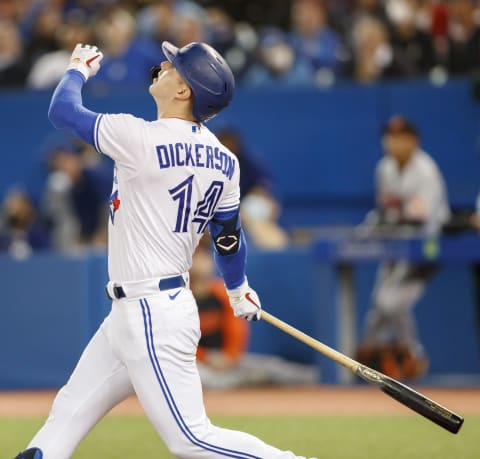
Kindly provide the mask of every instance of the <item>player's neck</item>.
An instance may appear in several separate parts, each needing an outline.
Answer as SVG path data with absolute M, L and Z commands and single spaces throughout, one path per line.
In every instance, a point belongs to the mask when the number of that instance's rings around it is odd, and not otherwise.
M 186 112 L 182 110 L 163 110 L 165 111 L 158 110 L 157 117 L 158 115 L 158 119 L 163 118 L 176 118 L 181 119 L 187 121 L 195 121 L 195 119 L 191 113 Z
M 174 100 L 168 103 L 162 104 L 157 101 L 157 113 L 158 119 L 165 118 L 176 118 L 181 119 L 187 121 L 195 121 L 195 118 L 193 117 L 191 104 L 187 103 L 178 103 Z
M 407 167 L 410 162 L 412 158 L 411 156 L 407 158 L 402 158 L 401 160 L 397 160 L 397 166 L 400 171 L 402 171 Z

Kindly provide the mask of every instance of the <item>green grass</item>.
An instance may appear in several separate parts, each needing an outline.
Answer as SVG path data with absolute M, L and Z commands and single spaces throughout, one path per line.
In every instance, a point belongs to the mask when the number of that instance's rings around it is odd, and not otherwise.
M 301 416 L 267 417 L 214 417 L 213 421 L 218 425 L 251 433 L 280 448 L 292 450 L 297 454 L 332 459 L 451 459 L 480 459 L 480 416 L 468 416 L 459 435 L 453 435 L 418 416 L 316 416 Z M 76 459 L 160 459 L 172 458 L 146 419 L 139 417 L 106 417 L 85 439 L 72 457 Z M 30 439 L 43 422 L 41 418 L 0 418 L 0 459 L 11 459 Z

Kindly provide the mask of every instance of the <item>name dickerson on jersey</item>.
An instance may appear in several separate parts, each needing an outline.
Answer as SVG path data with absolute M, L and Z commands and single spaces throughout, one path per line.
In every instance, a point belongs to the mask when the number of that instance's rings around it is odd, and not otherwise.
M 213 147 L 209 145 L 184 143 L 179 143 L 174 144 L 158 145 L 156 147 L 159 163 L 161 169 L 173 167 L 184 166 L 201 167 L 220 170 L 230 181 L 234 173 L 236 161 L 232 156 L 224 152 L 220 151 L 218 147 Z

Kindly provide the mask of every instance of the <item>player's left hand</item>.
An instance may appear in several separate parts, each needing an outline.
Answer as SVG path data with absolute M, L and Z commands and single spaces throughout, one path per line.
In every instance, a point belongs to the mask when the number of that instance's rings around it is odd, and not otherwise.
M 247 280 L 245 279 L 244 283 L 238 288 L 227 291 L 230 301 L 230 303 L 236 317 L 242 317 L 249 321 L 261 319 L 261 304 L 258 295 L 253 289 L 249 287 Z
M 76 46 L 70 58 L 70 63 L 67 68 L 67 70 L 76 70 L 82 73 L 86 80 L 97 73 L 100 68 L 100 62 L 103 58 L 103 54 L 96 46 L 78 43 Z

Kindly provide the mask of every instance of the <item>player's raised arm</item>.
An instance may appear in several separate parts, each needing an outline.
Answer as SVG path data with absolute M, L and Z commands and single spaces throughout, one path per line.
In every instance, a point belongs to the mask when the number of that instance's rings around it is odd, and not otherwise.
M 63 129 L 90 144 L 94 146 L 94 132 L 95 122 L 98 114 L 87 109 L 83 105 L 81 91 L 84 84 L 89 78 L 97 73 L 100 67 L 100 62 L 103 57 L 102 53 L 96 46 L 77 44 L 71 56 L 70 63 L 64 76 L 54 91 L 50 105 L 48 115 L 51 122 L 58 129 Z
M 209 229 L 212 237 L 215 250 L 214 257 L 217 266 L 224 280 L 231 305 L 233 309 L 235 316 L 244 318 L 248 320 L 259 320 L 261 315 L 261 305 L 257 293 L 249 286 L 246 275 L 246 263 L 247 245 L 241 225 L 239 212 L 239 208 L 228 212 L 217 212 L 214 216 L 209 225 Z

